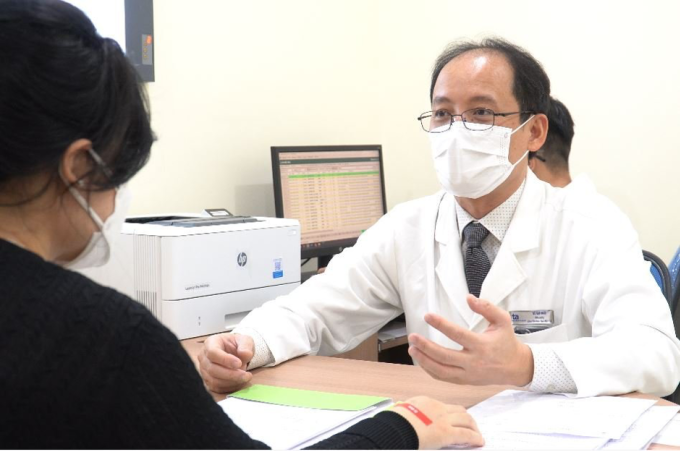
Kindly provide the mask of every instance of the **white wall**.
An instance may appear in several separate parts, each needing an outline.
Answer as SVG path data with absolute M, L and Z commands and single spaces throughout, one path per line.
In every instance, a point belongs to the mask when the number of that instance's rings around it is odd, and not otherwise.
M 680 41 L 676 32 L 680 10 L 680 1 L 554 1 L 530 0 L 471 2 L 448 0 L 396 1 L 392 0 L 159 0 L 155 1 L 156 82 L 149 85 L 154 128 L 159 138 L 150 163 L 133 182 L 133 214 L 199 210 L 206 207 L 226 207 L 239 214 L 274 215 L 269 147 L 273 145 L 350 144 L 380 143 L 384 148 L 388 207 L 438 190 L 426 137 L 415 118 L 428 108 L 429 73 L 435 58 L 449 41 L 497 34 L 525 47 L 543 63 L 552 81 L 553 94 L 566 103 L 576 121 L 576 135 L 572 149 L 572 174 L 587 172 L 602 192 L 608 195 L 629 215 L 640 234 L 642 245 L 668 261 L 680 243 L 679 184 L 676 174 L 680 164 Z

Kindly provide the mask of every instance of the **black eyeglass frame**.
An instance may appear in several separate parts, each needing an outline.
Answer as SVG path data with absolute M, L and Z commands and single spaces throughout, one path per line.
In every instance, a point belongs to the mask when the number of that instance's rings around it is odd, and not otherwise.
M 507 112 L 497 113 L 490 109 L 477 108 L 473 108 L 458 114 L 451 114 L 446 112 L 450 117 L 449 125 L 447 129 L 434 132 L 425 128 L 423 121 L 425 119 L 433 117 L 435 111 L 428 111 L 421 114 L 417 119 L 420 123 L 423 130 L 428 133 L 442 133 L 451 129 L 451 127 L 455 121 L 454 118 L 459 117 L 465 128 L 472 131 L 485 131 L 490 129 L 495 126 L 495 120 L 496 116 L 505 117 L 516 114 L 537 114 L 533 111 L 525 111 Z M 480 110 L 488 112 L 492 115 L 492 121 L 487 128 L 469 128 L 467 125 L 468 121 L 464 120 L 463 114 L 473 111 L 478 111 Z M 473 124 L 484 125 L 488 124 L 473 123 Z

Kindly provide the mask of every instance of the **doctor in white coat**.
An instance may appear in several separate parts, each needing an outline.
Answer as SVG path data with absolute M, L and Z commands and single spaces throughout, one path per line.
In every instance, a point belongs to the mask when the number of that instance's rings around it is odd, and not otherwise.
M 248 315 L 234 332 L 213 336 L 206 341 L 199 366 L 207 388 L 220 392 L 235 390 L 251 378 L 249 370 L 262 365 L 274 365 L 303 354 L 337 354 L 354 348 L 396 316 L 405 312 L 411 357 L 433 377 L 458 384 L 511 384 L 542 392 L 569 392 L 584 396 L 640 391 L 661 396 L 673 392 L 680 379 L 680 343 L 675 336 L 669 307 L 645 264 L 636 232 L 622 211 L 586 183 L 560 190 L 540 181 L 527 168 L 527 154 L 541 149 L 548 129 L 549 80 L 539 63 L 524 50 L 500 39 L 451 45 L 437 60 L 431 84 L 432 111 L 419 117 L 431 141 L 434 162 L 443 192 L 399 205 L 363 234 L 356 245 L 334 258 L 324 274 L 314 277 L 290 294 L 272 301 Z M 552 314 L 554 326 L 540 331 L 516 335 L 511 316 L 531 315 L 534 310 Z

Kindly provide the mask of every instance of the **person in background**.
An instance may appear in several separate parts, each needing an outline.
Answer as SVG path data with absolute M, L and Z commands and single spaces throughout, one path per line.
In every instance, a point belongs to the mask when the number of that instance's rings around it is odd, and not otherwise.
M 569 169 L 569 156 L 574 133 L 574 123 L 569 111 L 561 101 L 551 98 L 547 115 L 549 123 L 548 133 L 544 144 L 538 151 L 529 153 L 529 167 L 537 177 L 555 187 L 565 187 L 572 182 Z
M 175 336 L 138 303 L 71 270 L 101 265 L 107 261 L 130 199 L 126 183 L 147 163 L 153 140 L 145 94 L 133 69 L 116 42 L 99 36 L 90 20 L 76 7 L 58 0 L 0 0 L 0 231 L 0 394 L 0 446 L 11 449 L 256 449 L 268 447 L 245 434 L 211 398 L 193 364 Z M 407 401 L 433 422 L 427 425 L 406 407 L 398 407 L 357 424 L 313 447 L 337 449 L 414 448 L 436 449 L 453 443 L 484 444 L 473 419 L 460 406 L 446 405 L 423 396 Z

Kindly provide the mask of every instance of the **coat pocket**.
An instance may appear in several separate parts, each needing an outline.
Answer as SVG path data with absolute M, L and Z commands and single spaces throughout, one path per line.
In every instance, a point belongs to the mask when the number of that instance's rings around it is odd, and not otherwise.
M 560 324 L 544 330 L 527 334 L 516 334 L 515 336 L 524 343 L 529 344 L 552 343 L 568 341 L 567 326 L 566 324 Z

